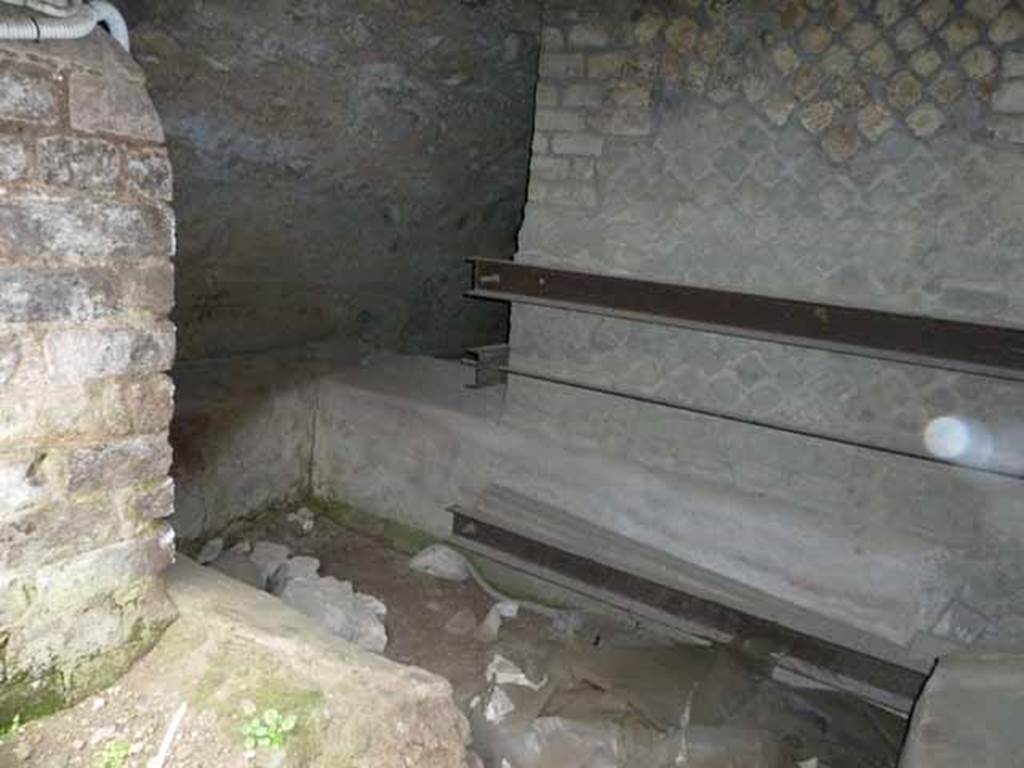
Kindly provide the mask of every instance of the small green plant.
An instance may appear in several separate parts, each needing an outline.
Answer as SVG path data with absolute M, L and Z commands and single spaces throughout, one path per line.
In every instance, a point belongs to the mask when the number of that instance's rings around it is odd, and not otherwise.
M 120 740 L 115 740 L 108 743 L 101 754 L 97 764 L 98 768 L 123 768 L 124 765 L 130 754 L 130 746 L 126 741 Z
M 4 743 L 15 736 L 21 727 L 21 723 L 20 714 L 15 714 L 11 721 L 5 727 L 0 727 L 0 744 Z
M 258 747 L 282 747 L 288 734 L 296 728 L 298 718 L 294 715 L 283 716 L 275 709 L 267 709 L 260 717 L 256 717 L 244 723 L 242 729 L 246 749 L 252 750 Z

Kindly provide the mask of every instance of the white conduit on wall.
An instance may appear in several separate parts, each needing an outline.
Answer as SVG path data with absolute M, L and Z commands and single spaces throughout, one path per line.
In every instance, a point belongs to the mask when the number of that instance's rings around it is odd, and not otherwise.
M 118 9 L 106 0 L 87 0 L 69 15 L 40 15 L 33 11 L 5 17 L 0 15 L 0 40 L 20 40 L 29 41 L 78 39 L 89 35 L 97 25 L 104 25 L 111 35 L 126 51 L 130 50 L 128 28 Z M 46 7 L 43 3 L 26 0 L 0 0 L 7 3 L 36 9 Z M 66 8 L 74 8 L 74 3 L 65 3 Z M 55 9 L 54 13 L 65 12 Z

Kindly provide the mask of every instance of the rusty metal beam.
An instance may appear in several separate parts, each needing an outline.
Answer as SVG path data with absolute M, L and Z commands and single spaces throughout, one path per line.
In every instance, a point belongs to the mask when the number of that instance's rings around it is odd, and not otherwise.
M 783 626 L 614 568 L 592 559 L 576 555 L 488 522 L 486 510 L 452 507 L 454 538 L 478 543 L 575 580 L 644 604 L 690 622 L 707 626 L 724 633 L 750 639 L 755 638 L 794 658 L 911 700 L 916 697 L 924 680 L 923 674 L 791 629 Z
M 477 298 L 541 305 L 790 345 L 1016 381 L 1024 381 L 1024 330 L 861 308 L 529 265 L 503 260 L 479 258 L 470 260 L 474 266 L 473 286 L 467 295 Z

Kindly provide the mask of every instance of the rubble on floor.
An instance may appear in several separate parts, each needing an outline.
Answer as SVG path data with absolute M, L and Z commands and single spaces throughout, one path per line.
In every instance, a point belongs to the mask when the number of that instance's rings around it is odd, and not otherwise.
M 336 636 L 374 652 L 383 652 L 389 642 L 383 620 L 387 613 L 386 604 L 371 595 L 356 592 L 351 582 L 319 575 L 320 561 L 312 556 L 293 556 L 288 546 L 270 541 L 257 541 L 253 543 L 243 540 L 225 551 L 223 539 L 216 538 L 207 542 L 200 551 L 198 560 L 230 577 L 277 596 L 284 602 L 315 620 Z M 306 517 L 297 517 L 303 533 L 313 530 Z
M 0 734 L 0 768 L 249 768 L 354 767 L 393 768 L 464 768 L 468 725 L 454 702 L 451 684 L 436 674 L 397 663 L 338 639 L 318 624 L 270 596 L 181 556 L 167 572 L 167 589 L 180 615 L 158 644 L 114 686 L 68 710 Z
M 472 740 L 466 768 L 887 768 L 895 768 L 905 723 L 901 719 L 836 690 L 800 689 L 773 678 L 777 664 L 772 643 L 759 643 L 756 638 L 737 639 L 734 644 L 682 645 L 668 637 L 643 631 L 632 621 L 509 598 L 497 584 L 489 582 L 462 553 L 442 544 L 400 554 L 379 537 L 341 526 L 319 508 L 313 532 L 304 532 L 296 517 L 276 513 L 231 531 L 230 541 L 279 542 L 290 552 L 259 546 L 262 569 L 243 551 L 272 594 L 280 594 L 293 579 L 333 578 L 336 592 L 328 601 L 354 602 L 358 594 L 336 586 L 352 583 L 384 599 L 388 608 L 388 656 L 438 672 L 453 683 L 456 703 L 470 723 Z M 522 584 L 508 585 L 520 599 L 533 593 Z M 267 561 L 278 563 L 271 577 L 266 576 Z M 222 546 L 221 556 L 238 548 Z
M 773 679 L 774 661 L 770 654 L 761 659 L 726 646 L 676 644 L 619 626 L 583 627 L 595 618 L 578 615 L 569 632 L 565 632 L 564 612 L 545 608 L 538 612 L 552 620 L 549 628 L 566 642 L 561 650 L 541 659 L 532 657 L 529 672 L 499 650 L 492 653 L 484 670 L 484 688 L 467 703 L 474 748 L 487 768 L 855 768 L 893 768 L 900 730 L 899 721 L 832 690 L 794 690 Z M 448 582 L 475 581 L 493 602 L 486 618 L 477 625 L 474 612 L 461 608 L 444 625 L 445 632 L 456 637 L 470 636 L 497 649 L 502 618 L 516 618 L 519 606 L 541 608 L 533 603 L 512 601 L 486 582 L 463 555 L 448 547 L 435 544 L 410 560 L 411 569 Z M 833 729 L 844 740 L 861 741 L 849 756 L 834 744 Z M 819 760 L 819 750 L 828 754 L 831 762 Z
M 501 768 L 785 768 L 812 766 L 823 768 L 893 767 L 898 744 L 899 728 L 866 705 L 852 704 L 845 696 L 820 691 L 796 692 L 779 685 L 730 648 L 586 646 L 578 643 L 538 664 L 529 673 L 500 652 L 493 655 L 485 673 L 487 687 L 470 702 L 469 713 L 474 747 L 486 765 Z

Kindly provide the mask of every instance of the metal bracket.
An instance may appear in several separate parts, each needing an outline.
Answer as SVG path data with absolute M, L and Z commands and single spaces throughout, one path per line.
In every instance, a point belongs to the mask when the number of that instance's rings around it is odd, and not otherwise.
M 466 364 L 474 366 L 475 374 L 475 382 L 467 387 L 474 389 L 478 389 L 506 383 L 508 377 L 507 368 L 509 361 L 509 348 L 507 344 L 495 344 L 467 349 L 464 360 Z

